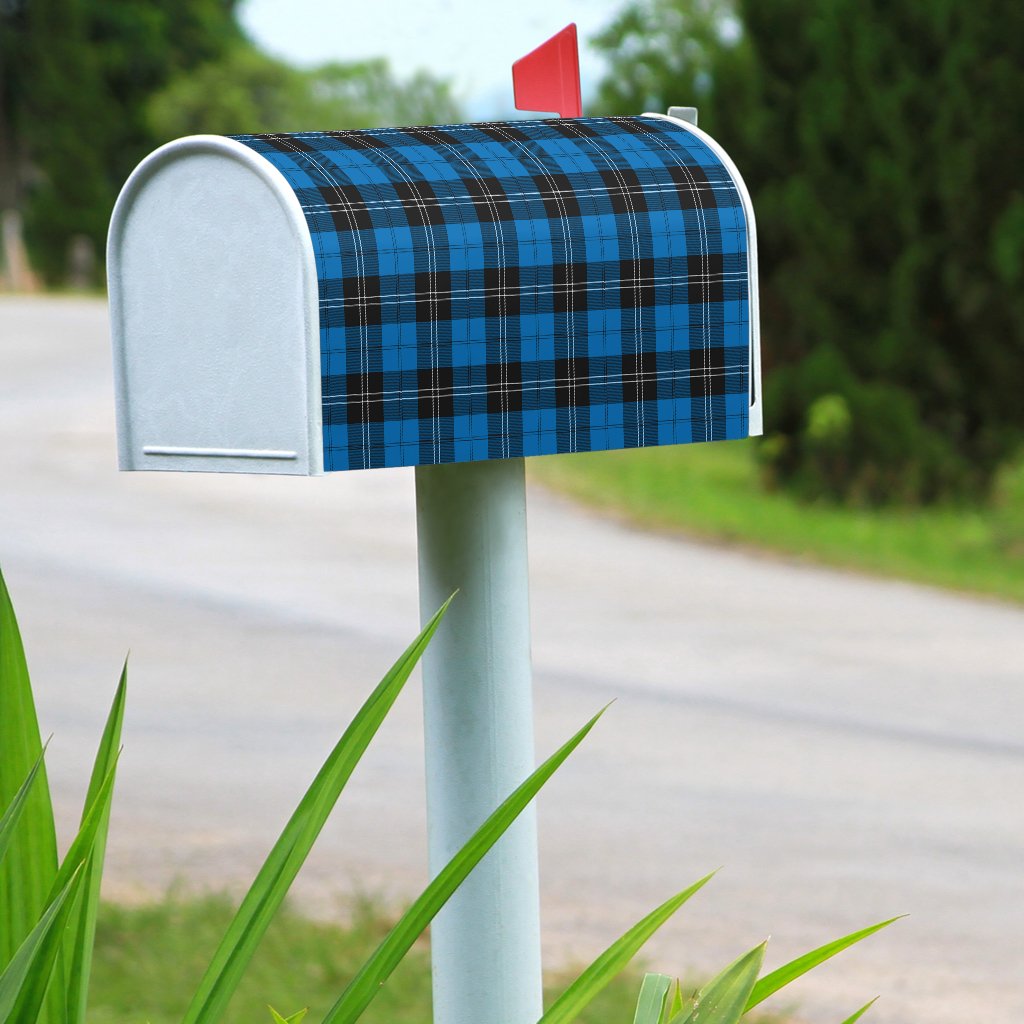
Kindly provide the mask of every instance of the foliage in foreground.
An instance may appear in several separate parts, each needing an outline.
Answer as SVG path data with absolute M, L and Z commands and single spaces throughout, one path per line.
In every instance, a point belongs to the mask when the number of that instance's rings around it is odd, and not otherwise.
M 80 829 L 62 860 L 57 860 L 55 826 L 32 692 L 19 631 L 5 583 L 0 579 L 0 764 L 0 1024 L 85 1024 L 95 942 L 101 876 L 128 677 L 123 671 L 95 760 Z M 341 793 L 445 615 L 447 602 L 388 672 L 358 712 L 317 775 L 271 851 L 207 964 L 182 1019 L 183 1024 L 213 1024 L 221 1022 L 269 927 Z M 390 928 L 369 956 L 354 966 L 342 992 L 321 1018 L 323 1024 L 354 1024 L 365 1013 L 449 897 L 595 725 L 600 711 L 506 798 Z M 738 1024 L 742 1015 L 807 971 L 892 922 L 886 921 L 828 944 L 759 979 L 763 944 L 726 969 L 695 996 L 687 1014 L 672 1017 L 673 1024 Z M 569 1024 L 622 972 L 651 936 L 710 880 L 708 875 L 661 904 L 621 936 L 554 999 L 538 1024 Z M 299 1024 L 305 1010 L 284 1018 L 271 1009 L 276 1024 Z
M 234 911 L 226 896 L 187 897 L 173 892 L 158 902 L 139 906 L 103 905 L 99 919 L 90 1024 L 125 1024 L 136 1019 L 139 1007 L 144 1007 L 147 1024 L 175 1024 L 180 1019 L 184 996 L 202 971 L 207 952 L 214 947 Z M 251 1024 L 265 1017 L 267 1002 L 276 1007 L 308 1006 L 307 1022 L 319 1020 L 333 1001 L 335 994 L 391 927 L 395 917 L 377 900 L 363 896 L 338 908 L 343 924 L 311 920 L 286 903 L 223 1018 L 223 1024 Z M 362 1018 L 363 1024 L 426 1024 L 430 1019 L 430 968 L 428 944 L 421 942 L 414 947 Z M 634 1017 L 641 974 L 627 968 L 576 1017 L 578 1024 L 628 1024 Z M 564 987 L 565 978 L 549 978 L 545 988 L 550 1003 Z M 689 982 L 678 987 L 677 1001 L 694 996 L 701 987 Z M 764 1015 L 759 1007 L 747 1020 L 780 1023 L 784 1018 Z M 645 979 L 641 992 L 641 1008 L 651 1003 L 650 981 Z M 662 976 L 666 993 L 670 980 Z
M 652 987 L 660 991 L 662 982 L 651 982 L 650 978 L 666 976 L 648 976 L 641 988 L 634 1024 L 656 1024 L 740 1024 L 741 1019 L 789 984 L 844 950 L 892 924 L 897 918 L 892 918 L 820 946 L 762 976 L 761 971 L 767 939 L 726 967 L 690 996 L 684 998 L 681 987 L 677 982 L 676 997 L 659 1003 L 651 997 Z M 539 1024 L 566 1024 L 574 1020 L 591 999 L 623 969 L 654 930 L 650 925 L 657 920 L 657 928 L 712 877 L 707 876 L 653 912 L 617 940 L 564 991 L 542 1017 Z M 871 1004 L 859 1010 L 856 1016 L 862 1015 Z
M 726 1024 L 737 1021 L 759 1002 L 758 988 L 766 979 L 756 980 L 764 950 L 763 943 L 739 958 L 707 984 L 689 996 L 685 995 L 682 984 L 677 980 L 674 985 L 670 977 L 662 974 L 648 974 L 644 977 L 634 1016 L 634 1024 L 699 1024 Z M 877 1000 L 873 999 L 861 1007 L 845 1020 L 842 1024 L 855 1024 Z
M 183 1007 L 182 997 L 202 971 L 206 956 L 232 917 L 232 904 L 223 896 L 186 897 L 173 893 L 159 902 L 140 906 L 104 905 L 99 918 L 90 1024 L 125 1024 L 144 1006 L 148 1024 L 177 1024 Z M 395 918 L 376 900 L 363 896 L 342 908 L 343 925 L 310 920 L 286 904 L 254 959 L 236 997 L 224 1013 L 223 1024 L 251 1024 L 265 1014 L 267 1002 L 274 1006 L 308 1006 L 307 1021 L 320 1020 L 337 992 L 391 927 Z M 577 1024 L 629 1024 L 636 1014 L 637 1024 L 665 1024 L 678 1015 L 680 1005 L 692 1006 L 699 992 L 708 993 L 712 985 L 672 984 L 665 975 L 642 976 L 629 968 L 619 975 L 578 1014 Z M 427 943 L 417 943 L 362 1018 L 364 1024 L 425 1024 L 430 1018 L 430 963 Z M 550 978 L 546 987 L 549 1002 L 555 999 L 565 986 Z M 750 1020 L 780 1022 L 783 1018 L 766 1016 L 752 1006 Z M 655 1001 L 663 1008 L 664 1020 L 649 1016 Z
M 195 982 L 233 915 L 233 903 L 223 896 L 188 896 L 173 892 L 159 902 L 137 906 L 106 904 L 100 909 L 89 1024 L 177 1024 Z M 309 1007 L 306 1024 L 320 1020 L 353 973 L 391 928 L 397 915 L 378 899 L 363 897 L 337 906 L 337 923 L 309 919 L 288 903 L 283 907 L 252 962 L 236 996 L 224 1013 L 221 1024 L 255 1024 L 267 1021 L 267 1003 L 284 1013 L 298 1007 Z M 430 1019 L 431 980 L 428 943 L 417 943 L 361 1019 L 361 1024 L 426 1024 Z M 640 974 L 625 972 L 578 1018 L 580 1024 L 629 1024 Z M 564 985 L 565 978 L 549 979 L 548 992 L 553 997 Z
M 765 361 L 766 459 L 776 477 L 806 497 L 833 496 L 857 503 L 930 502 L 946 496 L 985 495 L 997 469 L 1024 439 L 1024 407 L 1017 392 L 1024 373 L 1024 202 L 1018 173 L 1024 158 L 1024 135 L 1006 132 L 1007 110 L 1020 111 L 1024 85 L 1024 5 L 997 0 L 886 0 L 632 0 L 597 42 L 611 63 L 596 106 L 603 113 L 631 113 L 696 102 L 702 123 L 730 152 L 750 188 L 757 219 Z
M 86 1001 L 93 950 L 102 858 L 124 702 L 127 674 L 123 674 L 96 760 L 80 833 L 61 862 L 57 863 L 53 811 L 42 763 L 43 752 L 22 643 L 5 583 L 0 575 L 0 748 L 5 752 L 0 761 L 0 864 L 3 901 L 0 908 L 0 1024 L 85 1024 Z M 277 841 L 210 960 L 183 1017 L 183 1024 L 211 1024 L 220 1020 L 263 937 L 353 771 L 409 677 L 448 608 L 446 602 L 373 691 L 327 759 Z M 357 970 L 324 1018 L 325 1024 L 350 1024 L 361 1016 L 444 903 L 596 723 L 598 714 L 550 757 L 501 804 L 426 887 Z

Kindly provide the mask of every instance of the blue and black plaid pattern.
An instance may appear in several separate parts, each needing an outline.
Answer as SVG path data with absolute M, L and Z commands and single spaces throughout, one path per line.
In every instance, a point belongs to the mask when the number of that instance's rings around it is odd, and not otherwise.
M 614 117 L 236 137 L 275 165 L 293 187 L 308 221 L 319 275 L 325 470 L 438 463 L 739 438 L 748 434 L 750 347 L 748 235 L 738 188 L 719 159 L 700 138 L 677 124 L 656 118 Z

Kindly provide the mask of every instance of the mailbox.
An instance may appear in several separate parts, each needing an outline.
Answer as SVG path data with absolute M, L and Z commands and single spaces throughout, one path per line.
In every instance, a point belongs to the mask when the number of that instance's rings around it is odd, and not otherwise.
M 650 114 L 636 117 L 581 118 L 351 131 L 184 138 L 156 150 L 136 168 L 118 199 L 110 231 L 108 258 L 121 468 L 305 474 L 387 466 L 407 466 L 741 438 L 761 431 L 755 228 L 749 196 L 731 160 L 709 136 L 681 118 Z

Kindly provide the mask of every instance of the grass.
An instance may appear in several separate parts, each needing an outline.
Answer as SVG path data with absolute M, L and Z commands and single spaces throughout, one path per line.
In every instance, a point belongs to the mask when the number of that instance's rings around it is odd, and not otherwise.
M 801 503 L 784 493 L 763 491 L 750 442 L 742 441 L 556 456 L 531 460 L 533 478 L 589 505 L 621 515 L 642 526 L 681 532 L 715 541 L 750 545 L 831 565 L 1024 602 L 1024 550 L 1020 538 L 1005 542 L 1007 514 L 982 508 L 950 507 L 875 510 Z M 1012 515 L 1024 515 L 1024 508 L 1010 511 Z
M 93 1024 L 178 1024 L 190 996 L 231 918 L 234 905 L 224 897 L 185 898 L 173 895 L 158 903 L 133 907 L 104 903 L 99 918 L 88 1023 Z M 373 901 L 363 899 L 348 905 L 343 926 L 308 920 L 286 905 L 276 918 L 223 1019 L 224 1024 L 269 1024 L 268 1003 L 284 1015 L 310 1006 L 309 1021 L 319 1020 L 395 921 Z M 423 941 L 413 948 L 361 1020 L 365 1024 L 431 1024 L 429 950 Z M 602 992 L 579 1018 L 580 1024 L 631 1024 L 641 973 L 627 971 Z M 555 988 L 561 988 L 562 979 L 553 979 Z

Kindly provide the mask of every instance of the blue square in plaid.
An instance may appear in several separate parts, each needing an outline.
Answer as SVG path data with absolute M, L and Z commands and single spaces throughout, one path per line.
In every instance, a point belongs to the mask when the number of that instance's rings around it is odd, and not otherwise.
M 751 355 L 749 235 L 742 200 L 731 174 L 703 139 L 679 124 L 653 117 L 617 117 L 236 137 L 279 169 L 297 194 L 311 234 L 319 281 L 325 470 L 438 463 L 747 437 Z

